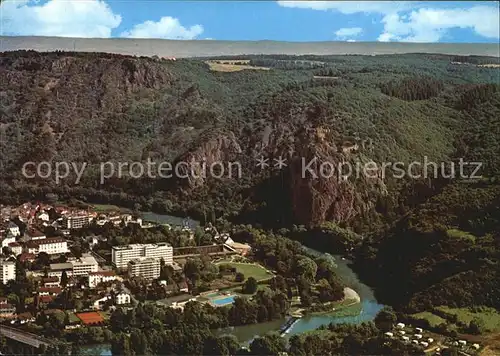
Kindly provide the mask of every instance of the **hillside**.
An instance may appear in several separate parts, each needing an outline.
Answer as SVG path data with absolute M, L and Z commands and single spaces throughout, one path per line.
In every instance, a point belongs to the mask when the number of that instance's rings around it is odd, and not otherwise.
M 244 56 L 244 66 L 265 67 L 269 70 L 213 71 L 202 59 L 166 60 L 99 53 L 41 52 L 4 52 L 0 58 L 1 92 L 1 190 L 0 202 L 10 203 L 47 198 L 48 193 L 56 193 L 59 198 L 120 205 L 135 209 L 184 214 L 209 222 L 221 217 L 237 223 L 253 223 L 270 229 L 303 225 L 321 230 L 319 234 L 302 237 L 304 242 L 325 247 L 357 245 L 357 270 L 376 287 L 382 301 L 416 312 L 444 304 L 452 306 L 484 305 L 499 308 L 500 160 L 499 124 L 500 110 L 499 68 L 483 66 L 498 63 L 498 58 L 418 54 L 371 56 Z M 302 160 L 324 162 L 335 165 L 398 162 L 404 165 L 426 158 L 435 163 L 481 162 L 480 179 L 450 178 L 449 170 L 426 178 L 396 177 L 394 167 L 383 174 L 379 167 L 374 175 L 324 176 L 318 163 L 304 177 Z M 102 162 L 145 162 L 149 159 L 155 162 L 240 162 L 242 177 L 191 175 L 187 178 L 134 178 L 133 172 L 101 181 L 99 169 Z M 78 166 L 88 164 L 79 182 L 74 171 L 58 183 L 54 177 L 24 178 L 21 168 L 26 161 L 72 162 Z M 258 169 L 255 159 L 262 156 L 270 160 L 284 157 L 288 165 L 280 169 Z M 218 58 L 222 62 L 232 59 L 231 66 L 238 66 L 236 58 Z M 363 241 L 348 229 L 369 237 Z

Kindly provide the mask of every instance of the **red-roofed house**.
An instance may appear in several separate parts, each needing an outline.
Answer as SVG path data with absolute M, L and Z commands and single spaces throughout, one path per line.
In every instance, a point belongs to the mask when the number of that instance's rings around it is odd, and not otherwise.
M 55 296 L 59 295 L 62 291 L 63 290 L 59 287 L 41 287 L 39 288 L 38 289 L 38 295 L 43 296 Z
M 22 254 L 22 247 L 19 243 L 15 242 L 10 242 L 8 246 L 14 254 L 16 256 Z
M 36 258 L 35 254 L 31 253 L 22 253 L 19 257 L 19 261 L 22 263 L 27 262 L 25 261 L 33 262 Z

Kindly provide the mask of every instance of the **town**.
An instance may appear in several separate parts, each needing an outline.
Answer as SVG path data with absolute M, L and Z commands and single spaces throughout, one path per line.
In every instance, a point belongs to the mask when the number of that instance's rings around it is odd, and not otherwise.
M 73 329 L 85 325 L 104 325 L 115 307 L 130 307 L 141 301 L 156 300 L 169 306 L 182 309 L 188 301 L 198 300 L 215 306 L 226 305 L 234 302 L 234 294 L 228 292 L 217 293 L 219 288 L 241 285 L 245 278 L 239 270 L 246 272 L 250 278 L 253 274 L 260 280 L 272 277 L 272 273 L 258 264 L 248 263 L 245 257 L 251 250 L 250 245 L 234 242 L 227 233 L 220 234 L 211 225 L 202 230 L 197 222 L 173 217 L 170 224 L 143 221 L 141 217 L 118 210 L 105 211 L 89 207 L 85 209 L 65 206 L 36 203 L 26 203 L 16 207 L 1 206 L 0 307 L 0 322 L 11 327 L 40 324 L 40 316 L 62 316 L 65 329 Z M 223 279 L 211 278 L 218 288 L 212 290 L 209 285 L 196 286 L 186 276 L 185 267 L 197 257 L 204 263 L 223 270 Z M 143 236 L 148 242 L 136 242 L 138 236 Z M 163 240 L 175 241 L 175 247 Z M 113 236 L 120 233 L 130 236 Z M 93 234 L 106 231 L 106 234 Z
M 132 311 L 140 304 L 182 310 L 193 301 L 215 308 L 232 305 L 239 299 L 266 298 L 255 294 L 269 285 L 278 290 L 288 283 L 278 274 L 256 258 L 260 251 L 253 251 L 251 244 L 234 241 L 230 232 L 220 232 L 211 224 L 203 227 L 196 221 L 164 215 L 161 221 L 152 216 L 104 205 L 81 205 L 76 207 L 58 204 L 26 203 L 16 207 L 1 205 L 0 309 L 1 335 L 36 348 L 49 346 L 51 341 L 39 334 L 44 329 L 44 334 L 57 336 L 83 329 L 113 326 L 113 311 L 127 310 Z M 305 313 L 337 312 L 339 316 L 356 315 L 361 312 L 360 296 L 351 288 L 335 289 L 335 281 L 322 279 L 317 285 L 318 302 L 311 302 L 307 293 L 288 290 L 289 301 L 284 304 L 277 316 L 287 313 L 289 317 L 279 330 L 285 336 Z M 387 337 L 435 354 L 450 346 L 457 347 L 472 354 L 480 348 L 479 344 L 453 338 L 443 338 L 438 334 L 393 320 L 388 328 L 381 327 Z

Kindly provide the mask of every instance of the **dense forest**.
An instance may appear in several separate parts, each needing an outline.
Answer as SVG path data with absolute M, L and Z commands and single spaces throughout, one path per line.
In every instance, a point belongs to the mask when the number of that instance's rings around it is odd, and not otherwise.
M 257 69 L 229 72 L 214 72 L 203 59 L 164 60 L 97 53 L 40 53 L 25 51 L 0 54 L 0 74 L 4 81 L 0 94 L 1 203 L 15 203 L 46 198 L 115 204 L 139 210 L 188 215 L 204 222 L 225 219 L 236 224 L 248 224 L 279 231 L 306 244 L 335 253 L 349 251 L 355 257 L 357 271 L 376 288 L 381 300 L 409 313 L 444 304 L 459 306 L 480 305 L 500 308 L 499 240 L 500 228 L 500 97 L 499 68 L 483 66 L 498 63 L 498 58 L 416 54 L 367 56 L 250 56 L 220 59 L 244 62 Z M 135 178 L 131 172 L 101 182 L 99 169 L 102 162 L 144 162 L 150 159 L 156 162 L 241 162 L 243 174 L 239 179 L 202 177 L 176 178 Z M 316 158 L 336 165 L 393 162 L 409 163 L 426 159 L 438 165 L 431 176 L 414 178 L 407 175 L 396 177 L 394 167 L 376 177 L 314 178 L 301 176 L 301 161 Z M 70 162 L 87 167 L 77 184 L 74 171 L 59 183 L 52 177 L 25 179 L 20 168 L 28 161 Z M 254 158 L 262 156 L 272 161 L 283 156 L 288 164 L 282 169 L 260 170 Z M 478 173 L 470 165 L 458 176 L 458 164 L 465 161 L 481 163 Z

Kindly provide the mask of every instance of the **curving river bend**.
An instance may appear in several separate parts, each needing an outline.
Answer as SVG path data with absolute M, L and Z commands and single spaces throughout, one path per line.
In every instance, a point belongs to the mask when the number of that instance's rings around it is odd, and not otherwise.
M 346 285 L 356 291 L 360 295 L 362 309 L 360 314 L 356 316 L 339 317 L 327 314 L 319 315 L 305 316 L 295 322 L 286 335 L 290 336 L 313 330 L 323 325 L 327 325 L 331 323 L 338 324 L 345 323 L 356 324 L 373 320 L 378 312 L 384 307 L 378 303 L 371 288 L 365 284 L 361 282 L 355 272 L 349 266 L 350 261 L 344 259 L 340 256 L 333 256 L 326 254 L 332 258 L 337 266 L 338 275 L 342 278 Z M 219 331 L 219 334 L 231 334 L 236 336 L 240 342 L 247 344 L 257 336 L 262 335 L 271 331 L 278 331 L 288 319 L 284 318 L 270 322 L 229 328 Z M 85 347 L 84 354 L 91 355 L 110 356 L 111 352 L 109 344 L 103 344 Z M 308 252 L 316 256 L 325 255 L 325 254 L 315 250 L 307 248 Z M 162 216 L 154 214 L 156 218 Z

